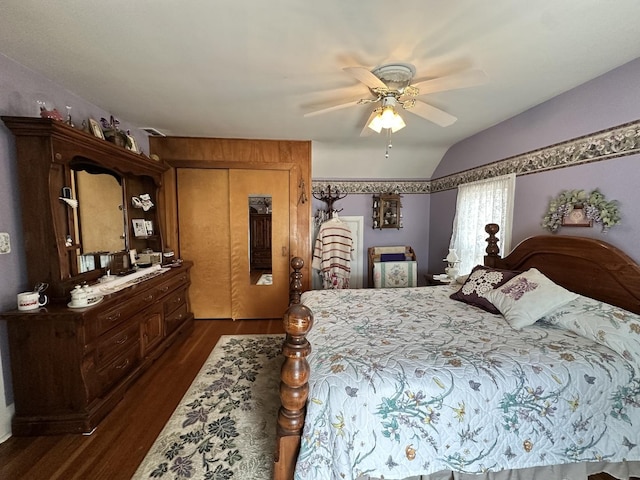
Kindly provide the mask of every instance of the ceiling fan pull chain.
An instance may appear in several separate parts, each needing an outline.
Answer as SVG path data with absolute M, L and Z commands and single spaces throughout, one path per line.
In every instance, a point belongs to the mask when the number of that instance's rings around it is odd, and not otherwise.
M 390 128 L 385 130 L 387 130 L 387 145 L 385 154 L 385 158 L 389 159 L 389 152 L 392 147 L 391 138 L 391 134 L 392 132 Z

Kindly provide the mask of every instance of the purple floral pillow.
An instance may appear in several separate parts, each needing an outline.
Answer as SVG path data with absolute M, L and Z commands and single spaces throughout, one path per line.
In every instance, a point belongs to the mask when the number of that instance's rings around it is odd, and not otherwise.
M 482 295 L 505 283 L 522 272 L 516 271 L 506 270 L 487 267 L 480 265 L 476 265 L 461 288 L 449 297 L 452 299 L 457 300 L 480 308 L 491 313 L 498 314 L 501 312 Z
M 538 320 L 568 302 L 576 299 L 578 295 L 556 284 L 535 268 L 531 268 L 502 285 L 484 294 L 487 299 L 499 310 L 511 327 L 517 330 L 533 324 Z

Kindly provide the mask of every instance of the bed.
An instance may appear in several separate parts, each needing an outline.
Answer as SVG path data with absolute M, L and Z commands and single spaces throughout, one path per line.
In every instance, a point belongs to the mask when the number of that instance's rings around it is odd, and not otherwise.
M 501 286 L 485 294 L 506 313 L 491 313 L 465 301 L 451 300 L 461 287 L 450 285 L 397 289 L 300 292 L 300 258 L 292 261 L 291 302 L 284 318 L 286 333 L 280 391 L 282 404 L 278 418 L 274 479 L 441 479 L 584 478 L 602 471 L 621 479 L 640 475 L 640 321 L 640 267 L 620 250 L 604 242 L 586 238 L 551 235 L 528 238 L 503 259 L 499 255 L 496 224 L 486 226 L 488 247 L 483 272 L 514 272 Z M 524 313 L 507 302 L 523 279 L 519 272 L 527 272 L 524 279 L 549 288 Z M 544 302 L 558 303 L 553 309 L 547 304 L 543 321 L 519 323 Z

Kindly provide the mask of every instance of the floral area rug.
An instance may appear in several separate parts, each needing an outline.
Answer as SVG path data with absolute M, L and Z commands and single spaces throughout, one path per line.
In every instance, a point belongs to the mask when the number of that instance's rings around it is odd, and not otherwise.
M 134 475 L 133 480 L 156 479 L 178 480 L 183 479 L 224 480 L 233 479 L 260 480 L 272 478 L 276 428 L 276 418 L 279 405 L 279 387 L 280 370 L 283 360 L 281 349 L 284 335 L 227 335 L 222 336 L 185 395 Z

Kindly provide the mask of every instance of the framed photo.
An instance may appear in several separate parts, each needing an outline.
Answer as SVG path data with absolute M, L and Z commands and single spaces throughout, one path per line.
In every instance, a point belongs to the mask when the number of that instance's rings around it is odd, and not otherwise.
M 95 136 L 104 140 L 105 138 L 103 132 L 103 131 L 100 125 L 95 119 L 91 118 L 89 120 L 89 124 L 90 132 Z
M 153 221 L 151 220 L 146 220 L 145 223 L 146 236 L 152 236 L 154 233 L 153 225 Z
M 130 147 L 127 148 L 135 153 L 140 153 L 140 150 L 136 140 L 132 135 L 127 135 L 129 141 Z
M 136 237 L 147 237 L 148 235 L 146 225 L 146 221 L 143 219 L 132 219 L 132 223 L 134 235 Z
M 567 215 L 563 217 L 562 222 L 562 226 L 587 227 L 591 227 L 593 224 L 592 220 L 586 217 L 583 207 L 574 207 L 572 211 Z

